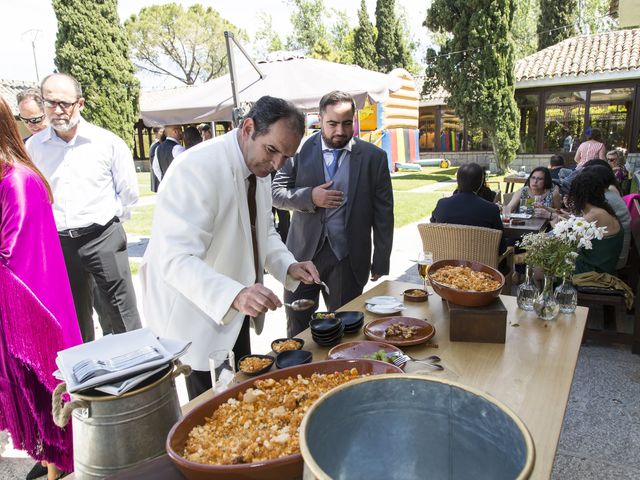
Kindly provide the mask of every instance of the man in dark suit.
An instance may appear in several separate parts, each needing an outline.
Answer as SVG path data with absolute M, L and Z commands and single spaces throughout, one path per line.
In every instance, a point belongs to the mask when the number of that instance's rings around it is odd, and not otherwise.
M 484 185 L 484 169 L 476 163 L 469 163 L 461 166 L 457 172 L 457 178 L 458 192 L 449 197 L 440 199 L 432 213 L 431 222 L 474 226 L 497 229 L 502 231 L 503 227 L 498 206 L 482 198 L 477 194 Z M 503 238 L 500 247 L 500 254 L 506 249 Z
M 353 137 L 353 120 L 355 105 L 351 96 L 345 92 L 334 91 L 324 96 L 319 104 L 321 131 L 309 138 L 294 157 L 290 158 L 276 175 L 272 185 L 273 204 L 276 208 L 292 210 L 293 214 L 286 244 L 298 261 L 311 260 L 316 266 L 322 279 L 329 288 L 329 294 L 323 289 L 324 300 L 329 310 L 334 310 L 361 294 L 370 275 L 373 282 L 389 272 L 389 261 L 393 238 L 393 196 L 386 152 L 369 143 Z M 308 327 L 311 311 L 294 312 L 287 307 L 288 333 L 291 337 Z M 309 298 L 318 301 L 321 285 L 302 285 L 294 292 L 285 291 L 284 298 L 287 303 L 300 298 Z M 374 248 L 372 257 L 371 235 L 372 231 Z
M 157 168 L 153 168 L 160 183 L 166 173 L 174 158 L 186 150 L 181 144 L 183 137 L 182 127 L 178 125 L 170 125 L 164 127 L 165 140 L 159 145 L 155 151 L 155 156 L 154 167 L 156 167 L 156 160 L 157 162 Z

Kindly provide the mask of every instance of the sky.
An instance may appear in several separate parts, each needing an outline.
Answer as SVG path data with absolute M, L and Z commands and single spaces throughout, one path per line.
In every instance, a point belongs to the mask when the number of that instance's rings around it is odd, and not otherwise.
M 53 8 L 50 0 L 2 0 L 3 26 L 0 31 L 0 79 L 36 81 L 36 63 L 40 80 L 54 70 L 55 43 L 57 23 Z M 252 38 L 260 26 L 257 13 L 261 11 L 271 14 L 274 30 L 280 33 L 284 42 L 291 31 L 290 19 L 291 8 L 285 0 L 172 0 L 187 7 L 195 2 L 214 8 L 225 18 L 246 31 Z M 406 10 L 412 37 L 425 43 L 427 32 L 421 25 L 430 2 L 426 0 L 396 0 L 396 3 Z M 170 0 L 118 0 L 118 10 L 121 21 L 139 12 L 142 7 L 154 4 L 170 3 Z M 360 0 L 324 0 L 325 7 L 345 10 L 353 26 L 357 26 L 357 12 L 360 6 Z M 166 81 L 146 76 L 140 76 L 143 88 L 156 88 L 168 85 Z M 371 21 L 375 23 L 375 0 L 366 0 Z

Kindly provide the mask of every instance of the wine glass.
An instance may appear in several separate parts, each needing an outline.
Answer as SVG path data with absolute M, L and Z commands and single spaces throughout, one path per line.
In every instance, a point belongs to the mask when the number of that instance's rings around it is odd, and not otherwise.
M 424 290 L 427 291 L 427 273 L 430 267 L 433 262 L 433 253 L 429 251 L 423 251 L 419 253 L 417 262 L 418 264 L 418 274 L 422 277 L 424 286 Z

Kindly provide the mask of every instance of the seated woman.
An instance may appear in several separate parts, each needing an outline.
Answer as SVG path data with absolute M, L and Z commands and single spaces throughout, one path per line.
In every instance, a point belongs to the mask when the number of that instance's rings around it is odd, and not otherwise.
M 544 207 L 558 209 L 561 207 L 562 200 L 558 189 L 554 187 L 549 169 L 545 167 L 536 167 L 532 171 L 526 182 L 524 187 L 517 191 L 513 196 L 511 200 L 504 208 L 504 214 L 509 214 L 518 211 L 522 200 L 533 209 L 533 215 L 537 217 L 550 218 L 550 213 Z
M 576 263 L 575 273 L 594 272 L 614 274 L 620 253 L 623 245 L 624 231 L 612 208 L 605 199 L 605 184 L 596 169 L 586 168 L 572 182 L 568 198 L 568 207 L 571 214 L 584 217 L 588 222 L 596 222 L 597 227 L 606 227 L 607 231 L 603 239 L 592 241 L 592 250 L 580 250 Z
M 629 179 L 629 173 L 626 168 L 625 165 L 624 157 L 620 151 L 616 150 L 612 150 L 606 153 L 606 159 L 609 165 L 612 169 L 616 180 L 620 185 Z

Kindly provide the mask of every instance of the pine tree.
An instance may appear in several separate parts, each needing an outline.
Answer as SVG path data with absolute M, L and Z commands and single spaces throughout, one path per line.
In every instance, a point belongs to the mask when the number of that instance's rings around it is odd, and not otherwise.
M 484 128 L 491 142 L 496 162 L 500 168 L 506 168 L 515 157 L 519 142 L 518 136 L 520 115 L 515 100 L 514 52 L 511 30 L 516 0 L 479 0 L 472 2 L 465 0 L 434 0 L 427 14 L 425 25 L 433 31 L 449 35 L 438 53 L 431 48 L 427 56 L 426 80 L 424 90 L 428 92 L 441 86 L 450 93 L 448 103 L 463 120 L 467 128 Z
M 575 35 L 575 30 L 574 23 L 576 19 L 577 5 L 576 0 L 540 0 L 540 13 L 537 30 L 538 34 L 538 51 Z
M 398 48 L 397 30 L 395 10 L 395 0 L 377 0 L 376 7 L 376 22 L 377 36 L 375 45 L 378 56 L 378 64 L 380 71 L 387 72 L 391 71 L 396 65 L 396 61 L 399 55 Z
M 133 127 L 138 118 L 139 83 L 134 74 L 134 68 L 128 57 L 128 41 L 117 12 L 117 0 L 53 0 L 53 6 L 58 22 L 55 65 L 59 72 L 70 74 L 78 80 L 83 90 L 83 95 L 86 100 L 83 116 L 89 121 L 106 128 L 122 138 L 129 146 L 133 146 Z
M 361 5 L 358 14 L 359 24 L 355 31 L 354 42 L 354 63 L 366 69 L 373 70 L 378 70 L 377 59 L 377 54 L 375 46 L 376 42 L 376 32 L 374 27 L 369 18 L 366 7 L 366 0 L 361 0 Z

